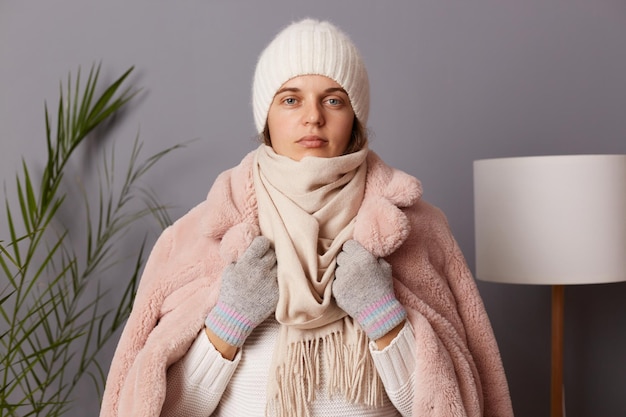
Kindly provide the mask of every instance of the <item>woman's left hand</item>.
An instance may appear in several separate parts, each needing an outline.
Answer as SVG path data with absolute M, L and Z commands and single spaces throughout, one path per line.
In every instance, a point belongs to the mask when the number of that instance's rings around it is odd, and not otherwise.
M 381 258 L 377 258 L 369 252 L 355 240 L 350 240 L 344 243 L 342 251 L 337 257 L 337 264 L 332 291 L 338 306 L 358 322 L 371 340 L 377 340 L 386 335 L 392 330 L 396 329 L 406 320 L 406 311 L 394 294 L 391 265 Z

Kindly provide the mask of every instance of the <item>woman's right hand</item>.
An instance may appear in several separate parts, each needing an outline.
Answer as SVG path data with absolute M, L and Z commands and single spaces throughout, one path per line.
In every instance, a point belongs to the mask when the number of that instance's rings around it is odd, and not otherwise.
M 208 315 L 205 322 L 209 338 L 216 336 L 227 345 L 237 348 L 241 347 L 253 329 L 266 319 L 275 311 L 278 300 L 277 265 L 275 253 L 270 241 L 266 237 L 257 236 L 238 261 L 229 265 L 223 272 L 220 291 L 217 303 Z M 217 349 L 224 355 L 222 349 L 211 339 Z

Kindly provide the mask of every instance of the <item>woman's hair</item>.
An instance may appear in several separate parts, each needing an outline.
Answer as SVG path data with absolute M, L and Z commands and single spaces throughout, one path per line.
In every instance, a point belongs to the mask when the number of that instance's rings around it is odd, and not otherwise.
M 353 123 L 350 140 L 346 149 L 345 154 L 349 154 L 358 151 L 362 149 L 367 145 L 368 141 L 366 129 L 364 127 L 355 115 Z M 265 122 L 265 126 L 262 132 L 259 136 L 259 141 L 263 143 L 268 146 L 272 146 L 270 133 L 268 124 Z

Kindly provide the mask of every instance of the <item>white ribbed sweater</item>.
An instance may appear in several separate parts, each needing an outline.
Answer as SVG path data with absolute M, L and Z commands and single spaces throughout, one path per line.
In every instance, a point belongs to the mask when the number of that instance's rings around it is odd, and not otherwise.
M 275 342 L 278 336 L 279 325 L 272 317 L 255 329 L 233 361 L 225 360 L 209 341 L 204 332 L 200 333 L 185 356 L 168 369 L 166 398 L 160 417 L 252 417 L 265 415 L 267 378 Z M 370 351 L 386 392 L 382 407 L 373 409 L 349 403 L 342 398 L 335 397 L 329 398 L 326 394 L 324 372 L 321 378 L 321 386 L 315 400 L 310 406 L 311 416 L 388 417 L 411 416 L 415 364 L 413 356 L 414 334 L 408 322 L 390 345 L 382 351 L 377 350 L 375 344 L 370 343 Z

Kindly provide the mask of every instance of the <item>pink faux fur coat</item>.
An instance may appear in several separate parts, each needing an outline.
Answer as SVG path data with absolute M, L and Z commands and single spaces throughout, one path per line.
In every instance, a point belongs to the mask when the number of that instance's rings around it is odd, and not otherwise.
M 356 220 L 354 238 L 377 256 L 386 258 L 392 264 L 397 297 L 406 308 L 415 333 L 416 379 L 412 415 L 440 417 L 468 416 L 513 417 L 508 387 L 494 335 L 473 278 L 441 212 L 421 199 L 421 185 L 414 177 L 388 167 L 370 150 L 365 196 Z M 133 309 L 120 340 L 109 372 L 100 417 L 154 417 L 159 415 L 165 397 L 167 368 L 182 357 L 203 327 L 206 315 L 216 302 L 219 290 L 221 272 L 228 263 L 233 262 L 259 232 L 252 174 L 252 152 L 236 167 L 221 174 L 215 182 L 207 198 L 165 231 L 154 246 L 141 280 Z

